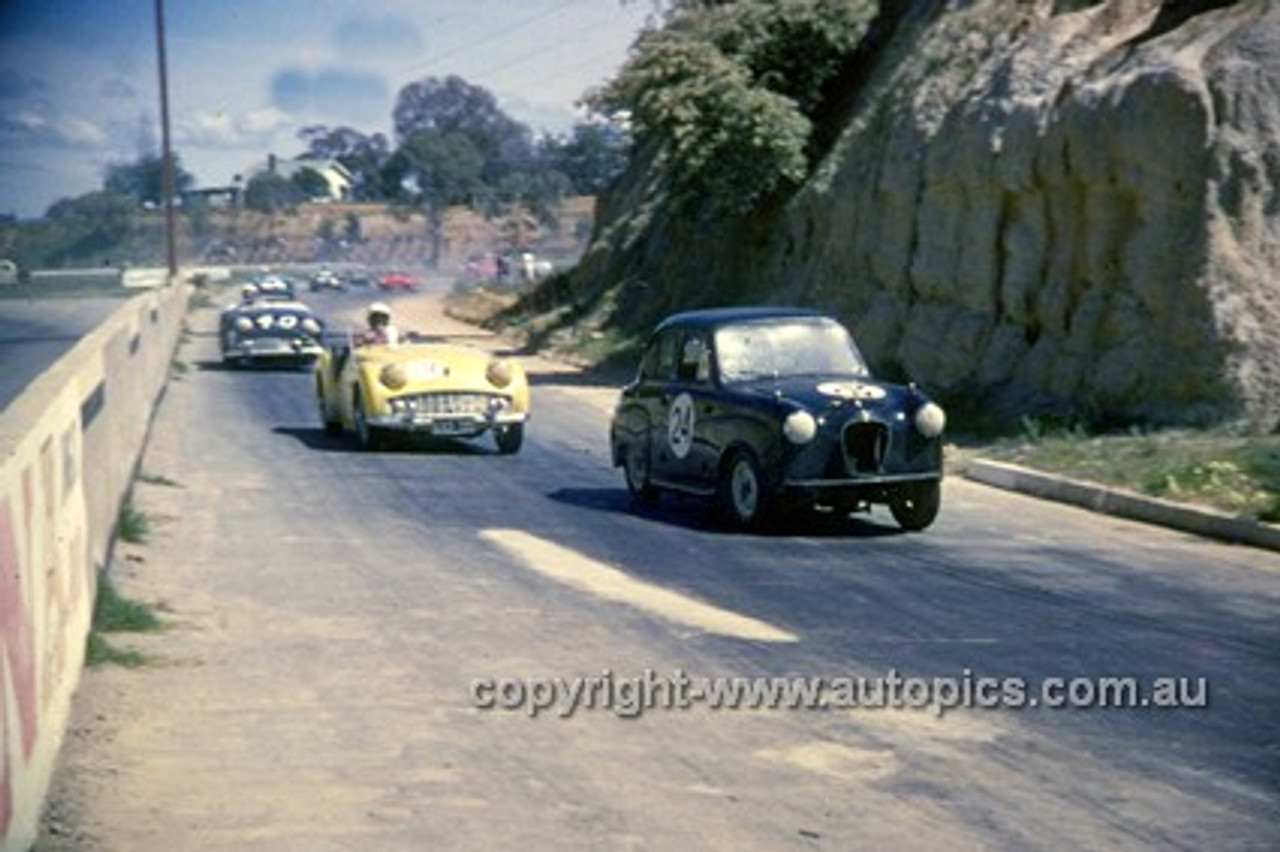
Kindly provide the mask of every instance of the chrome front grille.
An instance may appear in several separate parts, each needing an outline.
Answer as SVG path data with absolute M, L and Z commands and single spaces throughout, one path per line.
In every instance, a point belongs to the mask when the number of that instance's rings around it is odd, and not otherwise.
M 846 425 L 842 437 L 842 443 L 847 473 L 855 476 L 882 472 L 884 459 L 887 455 L 889 446 L 889 431 L 885 425 L 877 422 L 854 422 Z
M 500 398 L 489 394 L 458 392 L 432 392 L 398 397 L 392 401 L 392 407 L 421 415 L 435 417 L 462 416 L 487 416 L 494 408 Z

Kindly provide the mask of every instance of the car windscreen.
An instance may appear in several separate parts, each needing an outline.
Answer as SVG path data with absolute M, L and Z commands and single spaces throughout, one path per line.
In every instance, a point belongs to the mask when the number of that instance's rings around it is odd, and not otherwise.
M 866 375 L 867 368 L 850 335 L 839 323 L 825 318 L 795 318 L 782 320 L 752 321 L 728 325 L 716 330 L 714 341 L 721 380 L 727 383 L 752 381 L 764 378 L 780 378 L 800 376 L 833 376 Z
M 318 318 L 306 311 L 261 309 L 252 311 L 240 311 L 231 321 L 232 326 L 241 336 L 295 336 L 301 334 L 317 336 L 322 332 L 323 325 Z

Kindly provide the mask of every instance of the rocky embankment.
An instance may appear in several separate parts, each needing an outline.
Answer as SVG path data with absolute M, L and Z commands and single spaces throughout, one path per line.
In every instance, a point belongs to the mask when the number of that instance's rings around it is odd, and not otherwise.
M 652 174 L 637 174 L 601 212 L 604 221 L 572 287 L 578 297 L 612 307 L 613 320 L 642 314 L 637 305 L 665 308 L 727 300 L 795 301 L 836 311 L 850 324 L 877 370 L 915 380 L 948 398 L 998 405 L 1005 411 L 1069 410 L 1097 417 L 1188 423 L 1238 421 L 1267 432 L 1280 425 L 1280 3 L 1125 0 L 1091 4 L 982 2 L 916 3 L 897 22 L 848 104 L 841 136 L 800 193 L 749 222 L 693 225 L 663 219 Z

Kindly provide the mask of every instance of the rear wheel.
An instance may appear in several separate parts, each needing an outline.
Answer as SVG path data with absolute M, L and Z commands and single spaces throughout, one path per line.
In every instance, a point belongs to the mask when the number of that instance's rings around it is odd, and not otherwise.
M 624 471 L 627 488 L 633 500 L 644 506 L 652 506 L 657 503 L 659 495 L 657 487 L 653 485 L 650 452 L 650 445 L 647 432 L 642 439 L 633 441 L 626 446 L 623 461 Z
M 753 455 L 745 450 L 735 450 L 729 457 L 722 467 L 718 488 L 719 507 L 728 522 L 739 528 L 749 528 L 761 525 L 765 517 L 767 508 L 767 496 L 759 466 Z
M 940 509 L 940 481 L 928 481 L 908 484 L 900 487 L 889 503 L 890 510 L 894 518 L 905 531 L 920 531 L 931 525 L 936 518 Z
M 503 454 L 516 454 L 522 446 L 524 434 L 524 425 L 519 423 L 495 427 L 494 436 L 499 452 Z

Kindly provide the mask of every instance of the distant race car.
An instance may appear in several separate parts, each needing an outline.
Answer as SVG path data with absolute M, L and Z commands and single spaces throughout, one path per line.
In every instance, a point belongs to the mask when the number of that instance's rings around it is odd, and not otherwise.
M 232 365 L 245 365 L 257 363 L 281 363 L 310 364 L 324 351 L 321 342 L 324 324 L 306 305 L 297 302 L 257 301 L 252 303 L 229 306 L 221 315 L 219 335 L 223 362 Z
M 393 291 L 391 290 L 411 291 L 416 290 L 418 285 L 417 279 L 409 273 L 402 271 L 393 271 L 385 273 L 379 280 L 378 285 L 382 290 Z
M 517 360 L 496 357 L 472 347 L 420 340 L 416 337 L 405 343 L 355 346 L 348 340 L 328 346 L 315 365 L 315 385 L 321 422 L 329 434 L 351 433 L 363 449 L 378 449 L 389 432 L 415 433 L 441 437 L 474 438 L 491 431 L 501 454 L 513 454 L 520 450 L 530 409 L 530 390 L 526 375 Z
M 285 301 L 292 302 L 297 298 L 295 285 L 292 280 L 284 276 L 273 274 L 269 274 L 257 278 L 253 282 L 258 291 L 258 299 L 266 301 Z
M 945 412 L 918 389 L 874 380 L 848 331 L 834 319 L 811 311 L 773 308 L 698 310 L 669 317 L 656 328 L 645 349 L 636 378 L 622 390 L 610 428 L 612 463 L 623 468 L 628 489 L 639 503 L 653 503 L 664 489 L 712 497 L 732 526 L 757 526 L 776 510 L 821 506 L 845 513 L 869 510 L 871 504 L 886 504 L 900 527 L 913 532 L 932 525 L 940 509 Z
M 328 290 L 335 291 L 345 290 L 345 284 L 340 276 L 331 269 L 326 267 L 319 270 L 312 275 L 309 282 L 309 291 L 316 292 Z

